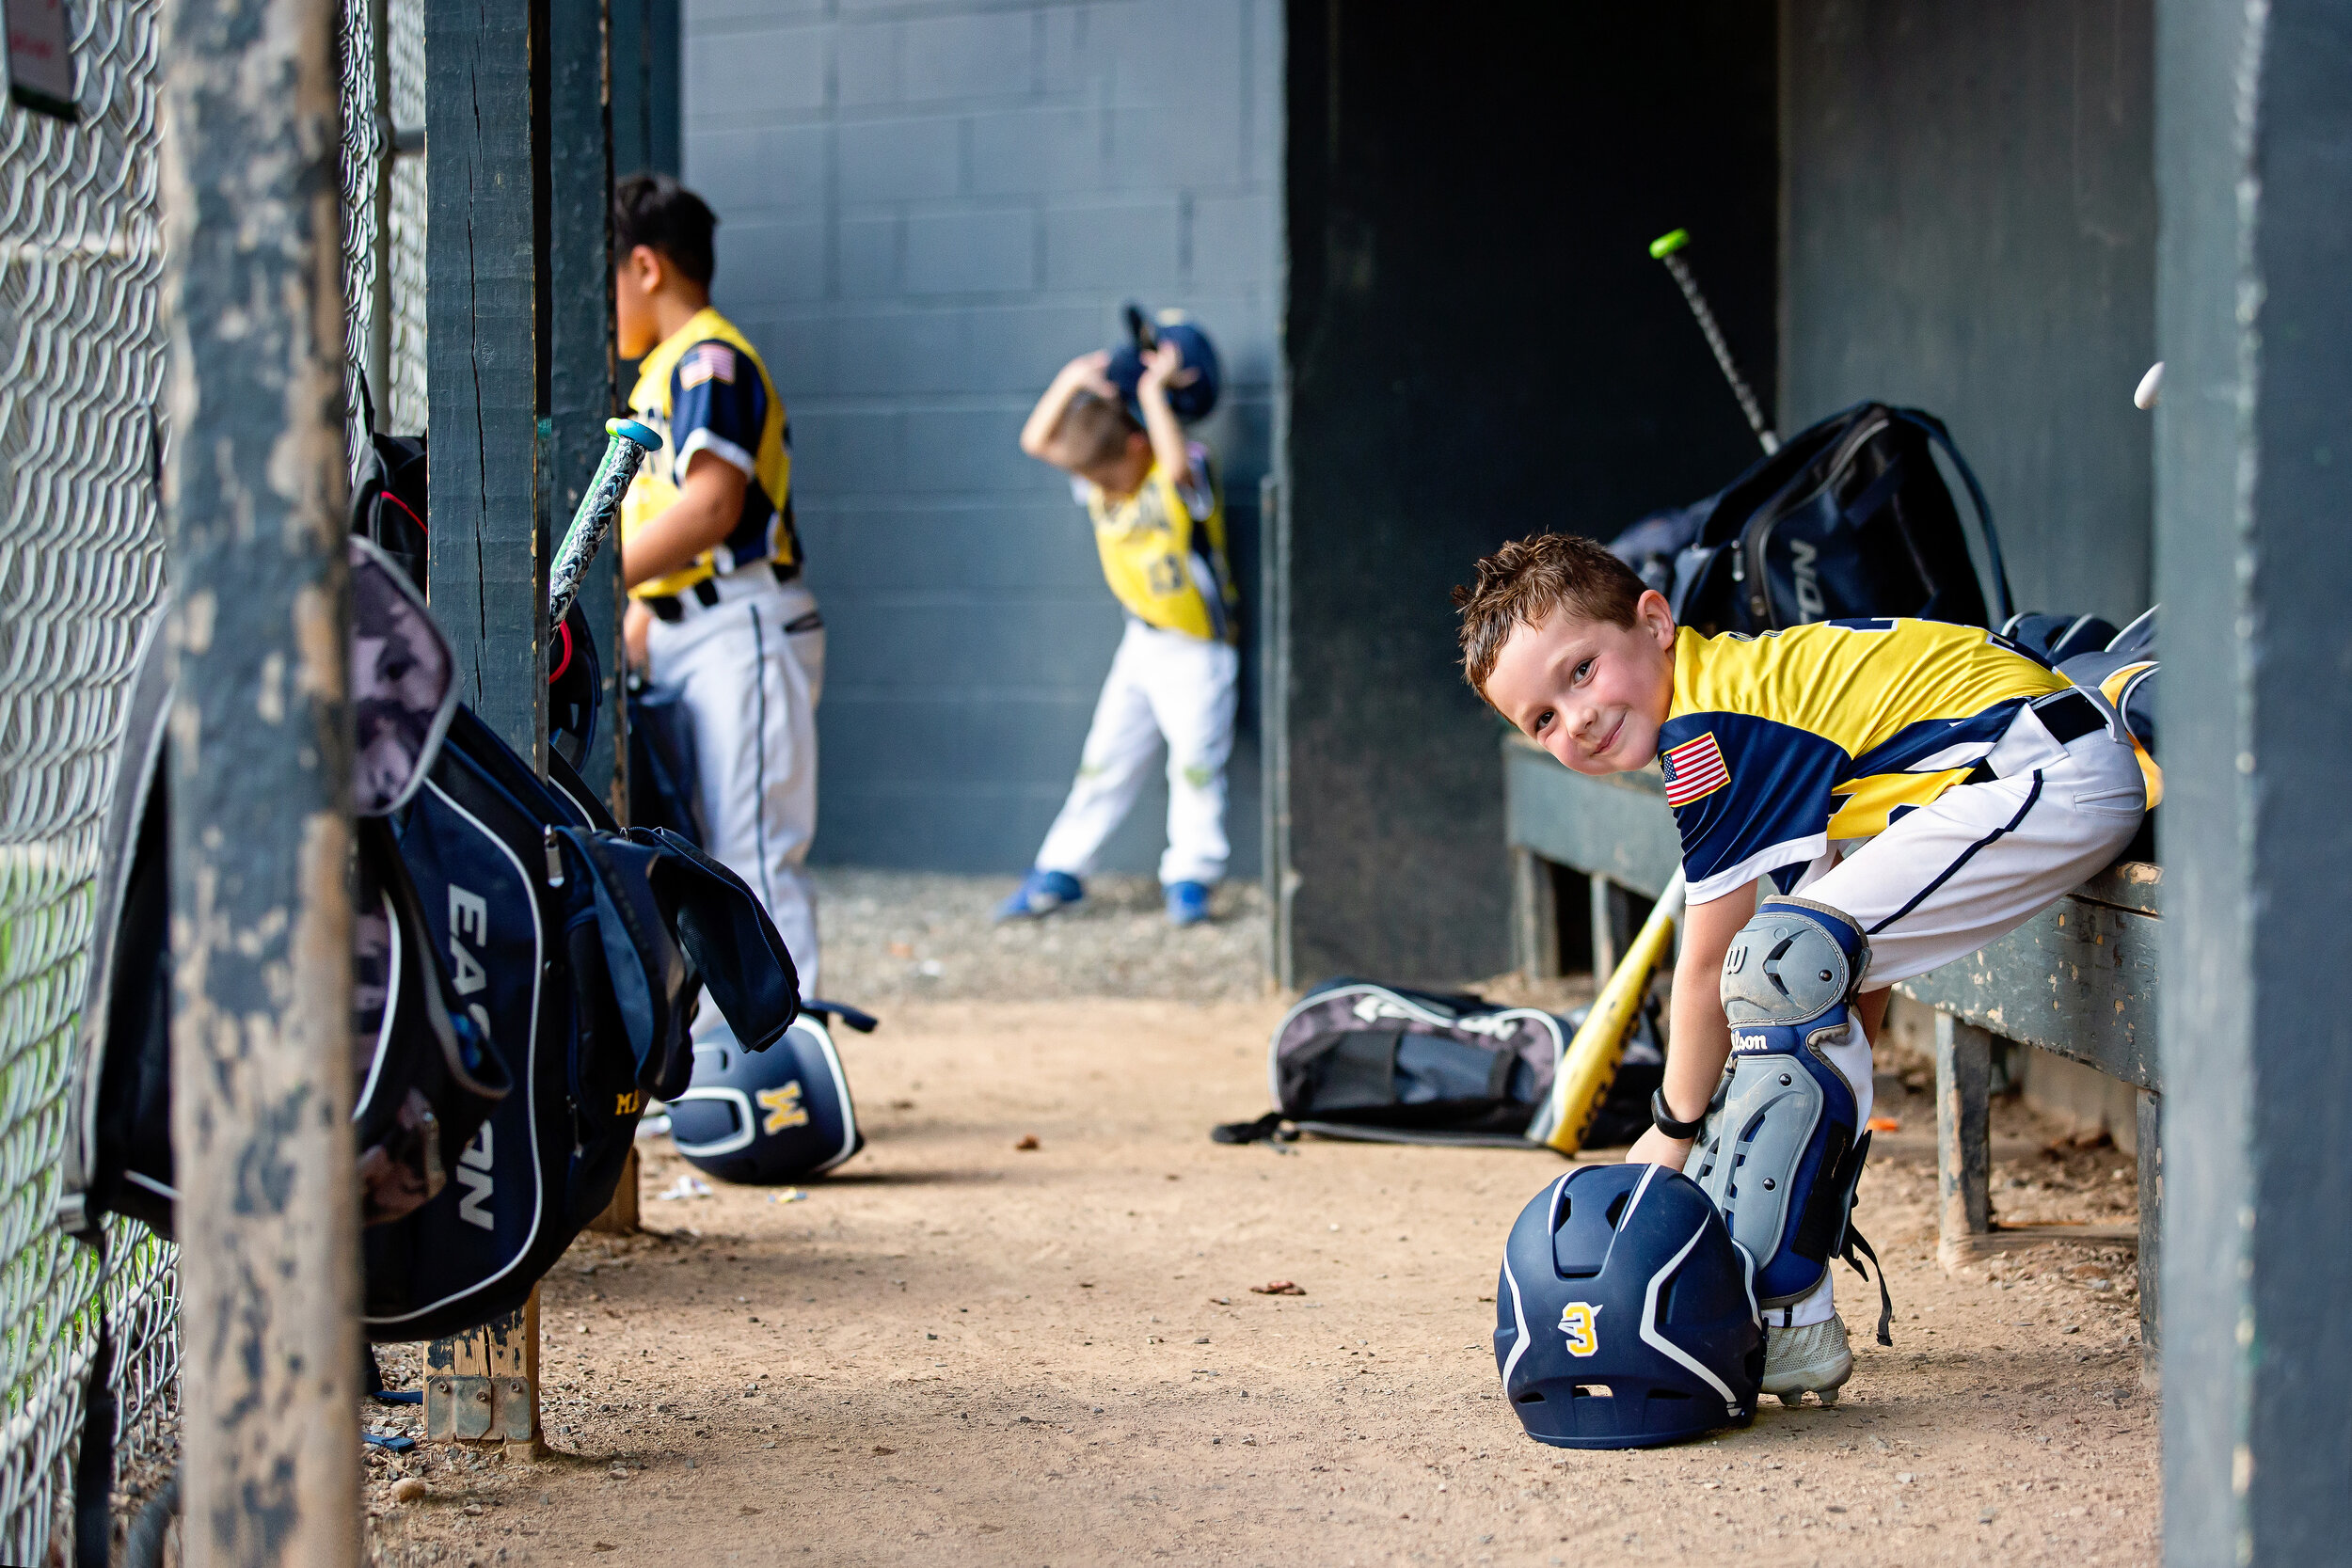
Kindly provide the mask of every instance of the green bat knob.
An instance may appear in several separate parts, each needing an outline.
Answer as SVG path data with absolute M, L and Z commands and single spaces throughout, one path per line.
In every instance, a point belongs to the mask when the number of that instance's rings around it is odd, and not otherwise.
M 1649 243 L 1648 251 L 1652 259 L 1661 261 L 1690 245 L 1691 236 L 1688 229 L 1677 229 Z

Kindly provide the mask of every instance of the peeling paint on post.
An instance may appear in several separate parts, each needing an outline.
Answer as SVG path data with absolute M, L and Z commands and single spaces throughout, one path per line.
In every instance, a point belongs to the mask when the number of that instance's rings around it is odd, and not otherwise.
M 166 8 L 163 199 L 167 232 L 170 458 L 167 485 L 176 686 L 171 777 L 174 1117 L 179 1198 L 185 1561 L 346 1568 L 358 1557 L 357 1210 L 350 1129 L 349 740 L 334 13 L 323 0 L 177 0 Z

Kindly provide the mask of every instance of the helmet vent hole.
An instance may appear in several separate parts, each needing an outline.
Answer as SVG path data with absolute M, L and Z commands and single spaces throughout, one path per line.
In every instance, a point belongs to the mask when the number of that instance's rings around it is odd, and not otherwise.
M 1614 1389 L 1604 1384 L 1578 1384 L 1573 1386 L 1573 1396 L 1577 1398 L 1614 1398 Z
M 1617 1228 L 1629 1199 L 1629 1194 L 1620 1192 L 1611 1201 L 1606 1211 L 1605 1217 L 1606 1223 L 1612 1230 Z
M 1540 1391 L 1530 1390 L 1516 1396 L 1516 1402 L 1524 1404 L 1531 1404 L 1544 1402 L 1545 1397 Z

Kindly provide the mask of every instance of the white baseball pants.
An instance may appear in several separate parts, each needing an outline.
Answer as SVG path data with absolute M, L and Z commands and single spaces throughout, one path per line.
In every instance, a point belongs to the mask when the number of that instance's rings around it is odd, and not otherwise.
M 2013 930 L 2108 864 L 2129 844 L 2145 813 L 2145 784 L 2130 742 L 2115 729 L 2092 731 L 2061 747 L 2027 708 L 1986 761 L 2001 778 L 1954 787 L 1867 840 L 1837 841 L 1804 869 L 1793 892 L 1843 911 L 1860 923 L 1871 945 L 1861 989 L 1871 991 L 1963 958 Z M 1857 1020 L 1849 1023 L 1846 1040 L 1823 1052 L 1854 1088 L 1859 1117 L 1867 1123 L 1873 1102 L 1871 1053 Z M 1826 1321 L 1835 1310 L 1830 1276 L 1812 1294 L 1788 1310 L 1790 1327 Z
M 1038 853 L 1036 867 L 1082 878 L 1092 873 L 1103 845 L 1130 812 L 1163 737 L 1168 745 L 1168 846 L 1158 867 L 1163 886 L 1187 880 L 1213 885 L 1222 878 L 1231 852 L 1224 819 L 1237 693 L 1238 652 L 1229 644 L 1157 628 L 1130 618 L 1099 697 L 1073 786 Z
M 693 722 L 707 852 L 732 869 L 760 897 L 795 963 L 803 996 L 818 994 L 818 952 L 813 889 L 803 868 L 817 824 L 817 708 L 824 677 L 825 634 L 822 626 L 789 634 L 785 628 L 817 610 L 807 587 L 794 582 L 691 609 L 681 622 L 655 621 L 648 629 L 647 648 L 652 680 L 681 688 Z M 716 1008 L 705 1003 L 694 1029 L 697 1039 L 720 1022 Z

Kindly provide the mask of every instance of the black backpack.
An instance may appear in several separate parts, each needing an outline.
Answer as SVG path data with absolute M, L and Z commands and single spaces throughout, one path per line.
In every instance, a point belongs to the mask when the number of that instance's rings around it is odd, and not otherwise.
M 1558 1018 L 1537 1009 L 1494 1006 L 1474 995 L 1422 991 L 1341 977 L 1311 989 L 1277 1025 L 1269 1043 L 1269 1085 L 1279 1110 L 1257 1135 L 1263 1136 L 1281 1119 L 1324 1135 L 1374 1141 L 1524 1147 L 1523 1131 L 1549 1090 L 1567 1039 Z M 1227 1135 L 1239 1130 L 1220 1127 L 1214 1135 L 1221 1142 L 1248 1141 Z
M 1645 519 L 1613 541 L 1611 547 L 1668 599 L 1677 622 L 1709 635 L 1726 631 L 1751 635 L 1823 620 L 1905 616 L 1994 627 L 2010 616 L 2010 594 L 1990 509 L 1972 471 L 1937 419 L 1922 411 L 1865 402 L 1805 429 L 1708 499 Z M 1968 492 L 1971 510 L 1965 521 L 1934 459 L 1940 449 Z
M 426 523 L 428 466 L 426 437 L 392 436 L 376 431 L 373 405 L 364 373 L 358 382 L 368 442 L 356 469 L 350 506 L 352 530 L 383 549 L 421 589 L 425 584 L 428 531 Z
M 1255 1120 L 1213 1127 L 1212 1139 L 1229 1144 L 1288 1139 L 1300 1131 L 1358 1141 L 1533 1148 L 1524 1132 L 1549 1094 L 1568 1040 L 1586 1014 L 1581 1008 L 1563 1018 L 1539 1009 L 1494 1004 L 1473 993 L 1437 993 L 1342 976 L 1311 988 L 1279 1022 L 1269 1041 L 1269 1085 L 1279 1108 Z M 1649 1125 L 1649 1095 L 1663 1074 L 1654 999 L 1640 1019 L 1614 1084 L 1585 1142 L 1594 1148 L 1629 1143 Z

